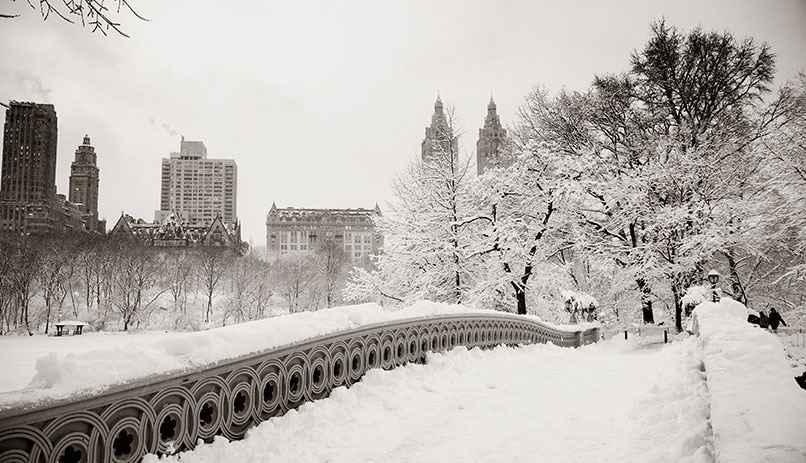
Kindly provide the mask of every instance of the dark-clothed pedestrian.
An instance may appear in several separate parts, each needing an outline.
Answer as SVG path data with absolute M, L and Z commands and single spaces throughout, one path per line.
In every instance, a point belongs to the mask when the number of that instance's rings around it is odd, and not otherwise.
M 767 329 L 768 327 L 769 321 L 768 317 L 765 313 L 764 311 L 759 311 L 759 324 L 758 322 L 759 327 L 763 329 Z
M 771 308 L 770 313 L 768 319 L 770 328 L 775 332 L 777 331 L 779 324 L 784 324 L 782 325 L 787 326 L 785 322 L 781 316 L 775 308 Z

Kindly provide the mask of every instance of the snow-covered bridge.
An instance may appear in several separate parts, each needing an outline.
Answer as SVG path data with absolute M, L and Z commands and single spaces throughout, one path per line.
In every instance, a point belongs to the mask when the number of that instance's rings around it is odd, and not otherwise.
M 24 392 L 24 400 L 9 399 L 10 405 L 0 412 L 0 461 L 39 462 L 138 461 L 147 453 L 164 453 L 193 448 L 199 439 L 209 440 L 218 435 L 238 440 L 253 426 L 308 402 L 327 397 L 334 388 L 352 385 L 373 368 L 391 369 L 399 365 L 424 362 L 427 352 L 444 352 L 458 346 L 488 348 L 503 344 L 518 345 L 550 342 L 557 346 L 572 347 L 595 342 L 599 337 L 598 327 L 559 329 L 533 318 L 493 312 L 434 311 L 419 317 L 416 310 L 396 313 L 393 317 L 373 306 L 361 306 L 310 317 L 291 317 L 296 323 L 284 327 L 283 319 L 248 324 L 168 341 L 164 348 L 175 358 L 199 355 L 192 347 L 201 343 L 219 352 L 220 358 L 194 366 L 173 368 L 140 377 L 122 377 L 99 393 L 96 385 L 53 395 L 50 386 Z M 107 368 L 118 371 L 139 354 L 135 351 L 107 357 L 113 365 L 72 365 L 64 360 L 43 375 L 59 378 Z M 313 317 L 330 331 L 305 340 L 305 330 L 296 326 Z M 278 339 L 285 330 L 301 338 L 289 343 Z
M 111 376 L 125 383 L 98 391 L 59 387 L 62 367 L 39 366 L 39 384 L 47 387 L 0 395 L 0 461 L 137 461 L 147 452 L 165 453 L 192 448 L 199 437 L 211 443 L 183 455 L 182 461 L 457 461 L 532 461 L 537 454 L 550 461 L 804 461 L 806 449 L 798 430 L 803 429 L 806 394 L 795 387 L 774 336 L 744 324 L 726 325 L 722 317 L 702 317 L 701 335 L 666 346 L 641 346 L 621 340 L 578 349 L 556 348 L 589 343 L 599 336 L 592 325 L 579 330 L 549 327 L 529 318 L 490 313 L 409 312 L 408 317 L 422 315 L 427 318 L 389 319 L 366 307 L 301 316 L 302 320 L 268 321 L 161 341 L 153 370 L 173 372 L 150 380 L 133 380 L 144 375 L 136 366 L 127 380 L 124 373 Z M 98 358 L 88 355 L 73 362 L 94 361 L 100 369 L 117 370 L 113 358 L 124 353 L 114 351 Z M 546 343 L 556 344 L 480 350 L 465 347 Z M 238 353 L 236 361 L 215 360 L 214 350 Z M 269 419 L 241 441 L 229 443 L 215 435 L 239 440 L 253 424 Z M 288 342 L 299 333 L 316 337 L 299 343 Z M 276 346 L 265 352 L 244 354 L 266 344 Z M 163 356 L 181 360 L 177 367 L 161 362 Z M 771 387 L 777 392 L 778 403 L 768 400 Z M 43 400 L 51 406 L 24 408 Z M 386 372 L 372 367 L 387 369 L 407 363 L 406 367 Z M 330 400 L 301 404 L 331 394 Z M 139 356 L 149 360 L 149 349 L 143 349 Z

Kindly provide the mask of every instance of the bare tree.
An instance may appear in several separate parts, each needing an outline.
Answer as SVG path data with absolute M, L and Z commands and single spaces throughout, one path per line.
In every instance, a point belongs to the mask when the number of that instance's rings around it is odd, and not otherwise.
M 204 317 L 204 323 L 210 323 L 213 310 L 213 297 L 221 279 L 229 269 L 233 261 L 231 250 L 225 248 L 213 247 L 208 248 L 201 248 L 196 251 L 198 266 L 198 276 L 207 298 L 207 302 Z
M 116 294 L 113 300 L 113 305 L 121 314 L 124 324 L 123 330 L 127 331 L 132 321 L 155 302 L 167 289 L 155 288 L 159 280 L 159 269 L 157 255 L 153 249 L 139 243 L 129 242 L 119 242 L 117 248 L 118 252 L 115 261 L 116 270 L 115 277 Z
M 14 316 L 11 304 L 13 297 L 13 285 L 14 249 L 13 241 L 4 236 L 0 236 L 0 335 L 4 334 L 5 331 L 10 330 L 13 323 Z
M 34 335 L 30 325 L 30 303 L 36 293 L 35 288 L 36 276 L 39 270 L 41 255 L 36 238 L 25 234 L 17 243 L 13 258 L 15 263 L 12 275 L 12 282 L 14 290 L 15 301 L 18 309 L 19 323 L 23 324 L 29 335 Z
M 324 295 L 326 307 L 332 307 L 333 303 L 337 301 L 339 294 L 339 289 L 343 286 L 349 259 L 344 250 L 344 246 L 339 242 L 332 240 L 326 240 L 317 246 L 314 252 L 312 262 L 315 271 L 321 284 Z
M 58 243 L 55 237 L 43 237 L 40 247 L 42 251 L 42 256 L 38 274 L 38 278 L 43 297 L 45 304 L 45 334 L 48 333 L 54 303 L 64 300 L 66 293 L 65 282 L 66 278 L 65 273 L 65 269 L 69 250 L 62 244 L 69 239 L 60 239 Z
M 34 10 L 38 11 L 44 21 L 48 19 L 53 15 L 71 24 L 80 23 L 82 27 L 90 27 L 92 32 L 100 31 L 105 37 L 111 30 L 125 37 L 130 37 L 120 28 L 121 24 L 117 20 L 122 11 L 127 11 L 142 21 L 149 21 L 134 10 L 129 0 L 40 0 L 36 1 L 26 0 L 27 4 Z M 21 14 L 0 13 L 0 18 L 9 19 L 16 18 Z M 9 0 L 13 3 L 17 0 Z
M 194 275 L 194 255 L 185 248 L 181 248 L 176 250 L 169 250 L 164 254 L 163 261 L 164 273 L 163 271 L 164 284 L 167 288 L 173 300 L 173 312 L 185 314 L 187 310 L 187 298 L 190 284 L 191 286 Z
M 301 255 L 293 254 L 288 254 L 280 257 L 276 263 L 275 268 L 275 272 L 280 290 L 281 295 L 286 299 L 288 306 L 290 312 L 298 312 L 304 310 L 306 305 L 305 297 L 315 275 L 311 261 L 311 256 L 306 254 Z

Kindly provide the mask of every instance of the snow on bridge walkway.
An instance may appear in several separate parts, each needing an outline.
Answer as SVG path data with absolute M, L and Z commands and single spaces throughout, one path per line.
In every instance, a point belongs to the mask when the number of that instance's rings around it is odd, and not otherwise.
M 663 346 L 643 347 L 633 342 L 616 339 L 575 350 L 546 345 L 486 350 L 458 348 L 444 354 L 429 354 L 428 365 L 409 365 L 390 371 L 373 370 L 349 389 L 339 387 L 326 399 L 305 405 L 281 417 L 273 418 L 252 430 L 244 440 L 231 443 L 222 438 L 168 460 L 186 463 L 227 462 L 520 462 L 650 462 L 713 461 L 706 388 L 700 362 L 694 357 L 694 339 Z M 145 462 L 157 461 L 156 456 L 146 456 Z

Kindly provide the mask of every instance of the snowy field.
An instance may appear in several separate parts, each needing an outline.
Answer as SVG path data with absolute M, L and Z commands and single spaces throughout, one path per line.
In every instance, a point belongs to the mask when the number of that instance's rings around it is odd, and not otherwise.
M 349 389 L 337 388 L 329 398 L 309 404 L 255 427 L 243 441 L 229 442 L 222 438 L 179 455 L 164 457 L 146 456 L 147 463 L 160 461 L 202 463 L 229 461 L 245 462 L 534 461 L 569 462 L 806 462 L 806 392 L 797 387 L 792 377 L 793 358 L 787 358 L 779 337 L 743 322 L 743 310 L 728 303 L 701 305 L 697 336 L 680 335 L 664 346 L 662 338 L 618 337 L 576 350 L 545 345 L 485 350 L 458 348 L 444 354 L 429 354 L 427 365 L 410 365 L 390 371 L 373 370 Z M 122 358 L 127 352 L 132 370 L 148 371 L 142 363 L 163 356 L 153 368 L 169 365 L 189 367 L 255 349 L 254 331 L 264 333 L 262 345 L 287 343 L 326 332 L 412 316 L 459 312 L 466 309 L 423 303 L 409 313 L 387 313 L 370 305 L 354 306 L 195 333 L 100 334 L 61 338 L 31 337 L 0 337 L 0 371 L 12 372 L 2 377 L 0 402 L 9 405 L 52 388 L 67 396 L 81 384 L 64 378 L 74 368 L 87 369 L 83 382 L 94 374 L 113 383 L 127 380 Z M 221 349 L 222 338 L 232 343 Z

